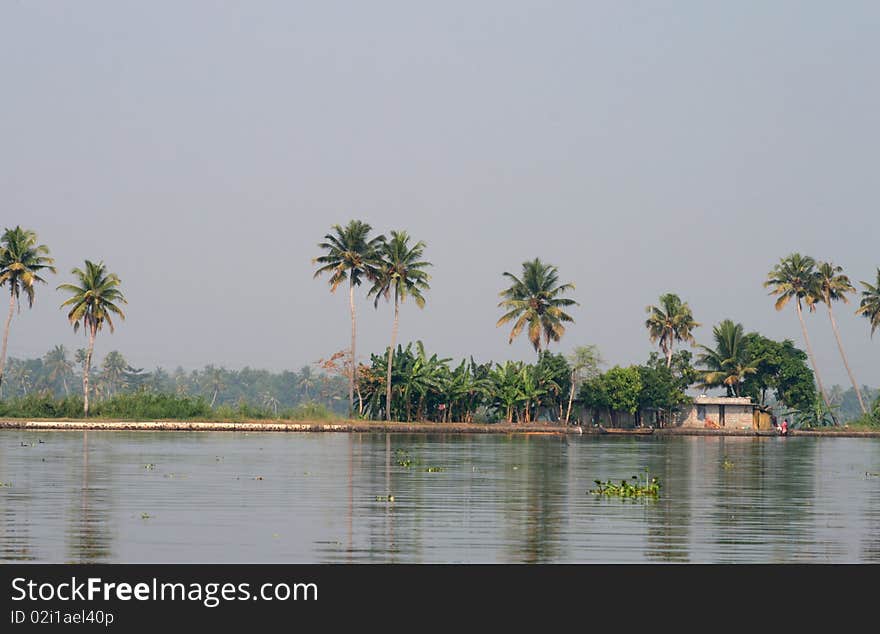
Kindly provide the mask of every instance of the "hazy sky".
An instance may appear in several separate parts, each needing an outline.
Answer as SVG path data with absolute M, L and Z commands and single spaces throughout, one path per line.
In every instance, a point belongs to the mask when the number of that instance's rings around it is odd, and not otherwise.
M 507 329 L 495 328 L 503 273 L 536 256 L 558 266 L 562 280 L 576 283 L 574 323 L 554 350 L 568 352 L 576 345 L 596 343 L 610 363 L 641 363 L 652 349 L 644 329 L 645 307 L 670 290 L 689 302 L 698 321 L 697 340 L 709 344 L 712 324 L 729 317 L 769 336 L 803 342 L 793 309 L 777 313 L 761 282 L 779 258 L 795 250 L 841 264 L 854 280 L 874 280 L 878 254 L 878 195 L 880 4 L 873 2 L 518 2 L 510 1 L 372 2 L 0 1 L 0 225 L 32 227 L 52 250 L 60 272 L 38 291 L 35 307 L 14 317 L 9 355 L 38 356 L 57 343 L 82 347 L 58 306 L 65 297 L 55 290 L 85 258 L 103 261 L 122 277 L 128 320 L 98 338 L 97 355 L 118 348 L 136 366 L 195 367 L 212 362 L 232 367 L 298 368 L 349 345 L 348 296 L 311 277 L 318 243 L 332 225 L 360 217 L 381 232 L 402 228 L 428 243 L 426 257 L 435 264 L 425 310 L 402 306 L 400 341 L 420 339 L 443 356 L 501 360 L 534 358 L 526 339 L 507 344 Z M 870 340 L 868 322 L 840 304 L 836 315 L 859 381 L 880 385 L 880 336 Z M 382 351 L 390 338 L 392 310 L 362 298 L 359 304 L 359 352 Z M 847 383 L 825 312 L 807 318 L 826 382 Z

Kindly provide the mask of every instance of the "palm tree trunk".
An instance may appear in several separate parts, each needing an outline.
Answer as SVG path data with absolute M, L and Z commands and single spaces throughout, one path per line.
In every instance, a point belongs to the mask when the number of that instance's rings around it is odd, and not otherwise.
M 674 339 L 671 339 L 667 350 L 666 359 L 667 362 L 665 367 L 670 368 L 671 366 L 671 361 L 673 353 Z
M 575 391 L 576 373 L 573 371 L 571 374 L 571 385 L 567 408 L 565 414 L 564 421 L 566 425 L 569 423 L 571 410 L 572 410 L 574 391 Z
M 10 303 L 8 316 L 5 325 L 2 343 L 2 352 L 0 352 L 0 386 L 2 386 L 3 376 L 7 351 L 8 336 L 14 312 L 15 302 L 15 297 L 14 292 L 10 291 Z
M 363 416 L 364 409 L 363 398 L 362 394 L 359 388 L 359 383 L 356 387 L 356 391 L 358 399 L 358 413 L 359 417 Z
M 816 365 L 815 359 L 808 335 L 804 319 L 803 320 L 802 310 L 799 298 L 795 305 L 797 312 L 808 353 L 820 393 L 824 402 L 836 424 L 837 420 L 831 409 L 829 400 Z
M 215 402 L 216 398 L 218 394 L 218 390 L 215 388 L 213 392 L 212 399 L 210 405 L 213 409 Z
M 66 398 L 68 395 L 69 397 L 69 390 L 68 385 L 66 379 L 66 377 L 62 376 L 63 389 L 64 389 Z
M 394 319 L 392 333 L 391 345 L 388 352 L 387 361 L 386 394 L 386 421 L 391 421 L 391 400 L 392 388 L 391 381 L 393 357 L 393 353 L 398 331 L 399 311 L 398 297 L 395 288 L 395 304 Z
M 829 317 L 836 340 L 838 348 L 842 358 L 849 377 L 857 396 L 863 414 L 867 414 L 867 410 L 864 403 L 861 392 L 854 377 L 845 354 L 838 328 L 832 310 L 830 301 L 826 301 L 828 308 Z
M 349 418 L 352 418 L 354 413 L 354 392 L 356 369 L 356 312 L 354 298 L 354 284 L 350 276 L 350 302 L 351 324 L 351 352 L 349 372 Z
M 84 405 L 84 415 L 88 418 L 89 410 L 89 374 L 96 333 L 96 329 L 93 325 L 90 329 L 89 347 L 87 352 L 83 375 Z

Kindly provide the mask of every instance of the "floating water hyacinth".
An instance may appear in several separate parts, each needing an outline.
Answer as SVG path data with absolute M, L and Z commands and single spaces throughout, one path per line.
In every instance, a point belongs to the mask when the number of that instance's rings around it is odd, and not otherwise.
M 406 468 L 408 468 L 419 463 L 419 462 L 416 458 L 412 457 L 408 451 L 404 449 L 397 449 L 395 452 L 395 463 L 399 466 Z
M 633 499 L 643 498 L 648 499 L 659 499 L 661 485 L 657 477 L 649 478 L 646 470 L 644 483 L 641 482 L 638 476 L 634 475 L 630 480 L 621 480 L 619 485 L 610 480 L 603 482 L 600 480 L 593 480 L 597 487 L 588 492 L 595 495 Z

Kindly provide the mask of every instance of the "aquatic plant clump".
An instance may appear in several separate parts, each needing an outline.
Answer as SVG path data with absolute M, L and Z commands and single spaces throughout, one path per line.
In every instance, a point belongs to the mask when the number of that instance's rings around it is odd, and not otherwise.
M 405 449 L 397 449 L 395 453 L 395 461 L 397 465 L 405 468 L 409 468 L 411 466 L 416 462 Z
M 658 499 L 660 496 L 660 491 L 661 485 L 658 478 L 654 477 L 649 479 L 646 472 L 644 484 L 640 481 L 638 476 L 633 475 L 630 481 L 622 480 L 617 484 L 610 480 L 603 482 L 600 480 L 593 480 L 598 487 L 589 491 L 591 494 L 612 497 L 618 497 L 630 499 L 636 499 L 640 498 L 651 499 Z

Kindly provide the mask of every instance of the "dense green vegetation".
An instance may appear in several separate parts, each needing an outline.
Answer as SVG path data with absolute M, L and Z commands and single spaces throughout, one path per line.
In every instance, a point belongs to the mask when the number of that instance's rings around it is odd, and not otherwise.
M 119 394 L 96 403 L 90 412 L 90 417 L 138 421 L 143 420 L 242 420 L 265 419 L 298 420 L 324 420 L 338 417 L 328 408 L 318 403 L 306 403 L 298 406 L 274 410 L 270 408 L 253 406 L 244 401 L 235 407 L 224 405 L 212 408 L 202 396 L 182 396 L 170 393 L 139 392 L 128 394 Z M 83 398 L 79 396 L 55 397 L 46 393 L 38 393 L 0 401 L 0 417 L 45 419 L 60 418 L 85 418 Z
M 299 371 L 272 372 L 248 368 L 231 370 L 211 365 L 188 372 L 179 367 L 170 372 L 160 367 L 148 372 L 130 365 L 119 351 L 111 351 L 94 370 L 90 390 L 96 402 L 89 415 L 117 416 L 104 407 L 104 403 L 121 396 L 139 396 L 141 405 L 146 407 L 153 395 L 171 396 L 181 401 L 180 407 L 186 409 L 190 401 L 202 400 L 208 408 L 207 412 L 194 415 L 230 418 L 260 418 L 279 417 L 302 418 L 302 412 L 314 411 L 319 418 L 344 415 L 346 411 L 345 394 L 346 380 L 343 376 L 305 366 Z M 70 352 L 63 346 L 56 346 L 41 358 L 25 360 L 10 358 L 6 382 L 2 388 L 6 400 L 2 401 L 4 416 L 52 417 L 44 413 L 49 406 L 46 401 L 57 401 L 56 407 L 67 417 L 76 416 L 70 409 L 75 402 L 84 414 L 82 395 L 72 394 L 71 386 L 81 383 L 85 356 L 85 349 L 76 350 L 75 357 L 79 363 L 72 362 Z M 171 401 L 163 401 L 168 407 L 140 417 L 173 418 L 179 411 Z
M 400 421 L 570 422 L 614 424 L 624 414 L 645 425 L 665 425 L 690 403 L 693 389 L 720 389 L 730 396 L 746 396 L 803 426 L 837 424 L 880 425 L 880 393 L 858 384 L 849 366 L 832 307 L 837 302 L 847 303 L 856 290 L 840 266 L 795 253 L 781 259 L 764 282 L 780 311 L 791 302 L 795 307 L 807 351 L 799 350 L 791 340 L 775 341 L 726 318 L 712 328 L 712 345 L 698 345 L 694 333 L 700 326 L 687 303 L 674 293 L 661 294 L 658 304 L 648 306 L 645 324 L 649 340 L 660 347 L 644 364 L 600 370 L 604 363 L 596 346 L 578 346 L 568 357 L 548 349 L 565 335 L 565 324 L 575 321 L 568 311 L 579 303 L 565 295 L 575 290 L 574 283 L 561 283 L 558 268 L 537 258 L 523 262 L 520 275 L 504 271 L 497 327 L 511 324 L 509 343 L 524 332 L 538 355 L 534 362 L 455 360 L 427 352 L 421 342 L 397 344 L 400 309 L 409 297 L 422 309 L 430 286 L 425 242 L 413 240 L 405 230 L 371 236 L 372 226 L 356 219 L 344 226 L 334 225 L 319 246 L 315 278 L 327 274 L 331 293 L 347 282 L 351 320 L 351 347 L 296 372 L 208 367 L 192 371 L 134 368 L 118 350 L 107 353 L 99 366 L 94 363 L 96 337 L 106 324 L 112 334 L 115 318 L 124 319 L 121 281 L 100 262 L 73 269 L 74 282 L 56 287 L 70 296 L 61 305 L 76 333 L 81 326 L 89 338 L 87 346 L 72 352 L 57 345 L 39 359 L 5 358 L 11 322 L 22 295 L 33 305 L 36 285 L 55 267 L 47 246 L 38 244 L 37 233 L 20 228 L 6 229 L 0 238 L 0 286 L 9 290 L 10 300 L 0 353 L 0 416 L 42 418 L 92 416 L 132 419 L 191 418 L 325 418 L 339 415 Z M 377 309 L 382 298 L 394 306 L 390 345 L 359 363 L 356 352 L 355 291 L 365 283 Z M 852 386 L 825 388 L 816 365 L 804 318 L 821 304 L 826 306 L 832 331 Z M 876 285 L 864 282 L 857 313 L 869 320 L 872 335 L 880 323 L 880 268 Z M 697 358 L 675 344 L 696 346 Z

